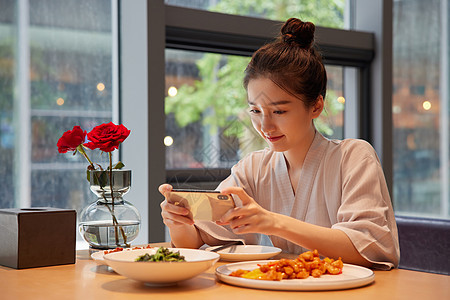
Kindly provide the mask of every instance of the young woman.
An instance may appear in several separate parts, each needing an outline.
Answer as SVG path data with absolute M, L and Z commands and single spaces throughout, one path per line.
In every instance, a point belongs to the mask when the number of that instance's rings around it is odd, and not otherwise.
M 269 148 L 251 153 L 232 168 L 231 175 L 218 186 L 222 193 L 233 194 L 237 207 L 229 211 L 217 222 L 193 221 L 187 217 L 187 209 L 173 205 L 165 201 L 161 203 L 163 222 L 168 226 L 173 244 L 178 247 L 189 247 L 198 248 L 204 244 L 215 245 L 237 239 L 249 244 L 259 243 L 261 234 L 268 236 L 273 245 L 291 253 L 300 253 L 309 249 L 317 249 L 321 255 L 337 258 L 341 256 L 344 262 L 383 269 L 389 269 L 398 265 L 399 249 L 397 230 L 393 211 L 382 168 L 374 150 L 367 142 L 355 139 L 339 140 L 329 140 L 316 131 L 313 121 L 323 111 L 327 78 L 321 56 L 313 46 L 315 25 L 292 17 L 282 26 L 280 38 L 256 51 L 245 71 L 244 86 L 247 90 L 249 110 L 253 126 L 266 141 Z M 162 184 L 158 190 L 167 197 L 173 187 L 167 184 Z

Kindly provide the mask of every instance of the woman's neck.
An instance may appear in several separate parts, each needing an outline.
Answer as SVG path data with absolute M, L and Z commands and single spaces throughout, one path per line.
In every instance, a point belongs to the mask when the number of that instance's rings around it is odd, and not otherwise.
M 313 128 L 310 133 L 306 135 L 304 141 L 297 147 L 288 150 L 283 153 L 285 157 L 289 173 L 292 174 L 299 172 L 302 169 L 304 161 L 315 136 L 316 130 Z

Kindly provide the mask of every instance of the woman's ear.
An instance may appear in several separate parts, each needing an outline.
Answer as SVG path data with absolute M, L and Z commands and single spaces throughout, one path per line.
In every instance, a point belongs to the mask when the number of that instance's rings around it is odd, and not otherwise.
M 312 115 L 312 118 L 316 118 L 320 115 L 324 108 L 324 100 L 322 95 L 319 95 L 316 100 L 315 104 L 313 106 L 311 111 Z

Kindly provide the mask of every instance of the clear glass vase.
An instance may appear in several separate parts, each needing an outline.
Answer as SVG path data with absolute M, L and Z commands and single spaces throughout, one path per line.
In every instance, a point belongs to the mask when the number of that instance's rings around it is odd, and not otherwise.
M 120 170 L 106 171 L 96 171 L 90 171 L 90 189 L 97 196 L 97 200 L 83 209 L 79 216 L 79 230 L 81 235 L 89 244 L 90 248 L 101 249 L 112 249 L 118 247 L 129 247 L 131 242 L 137 237 L 140 229 L 141 218 L 137 209 L 129 202 L 124 200 L 123 197 L 130 189 L 131 185 L 131 170 Z

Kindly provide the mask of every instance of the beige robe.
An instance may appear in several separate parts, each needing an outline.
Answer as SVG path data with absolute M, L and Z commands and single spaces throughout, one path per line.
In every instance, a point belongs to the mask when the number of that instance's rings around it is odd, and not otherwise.
M 370 144 L 364 141 L 355 139 L 339 140 L 328 140 L 317 132 L 305 159 L 296 194 L 291 186 L 284 154 L 266 149 L 254 152 L 244 158 L 233 167 L 231 175 L 219 185 L 218 190 L 228 186 L 240 186 L 265 209 L 316 225 L 342 230 L 350 239 L 361 255 L 380 269 L 389 269 L 398 265 L 400 255 L 396 223 L 383 171 L 376 153 Z M 205 243 L 212 245 L 221 244 L 225 241 L 240 239 L 247 244 L 256 244 L 260 242 L 260 234 L 235 235 L 228 227 L 219 226 L 212 222 L 200 221 L 196 224 Z M 272 244 L 289 253 L 300 253 L 307 250 L 291 242 L 276 236 L 269 236 Z M 237 206 L 241 205 L 240 199 L 235 199 Z

